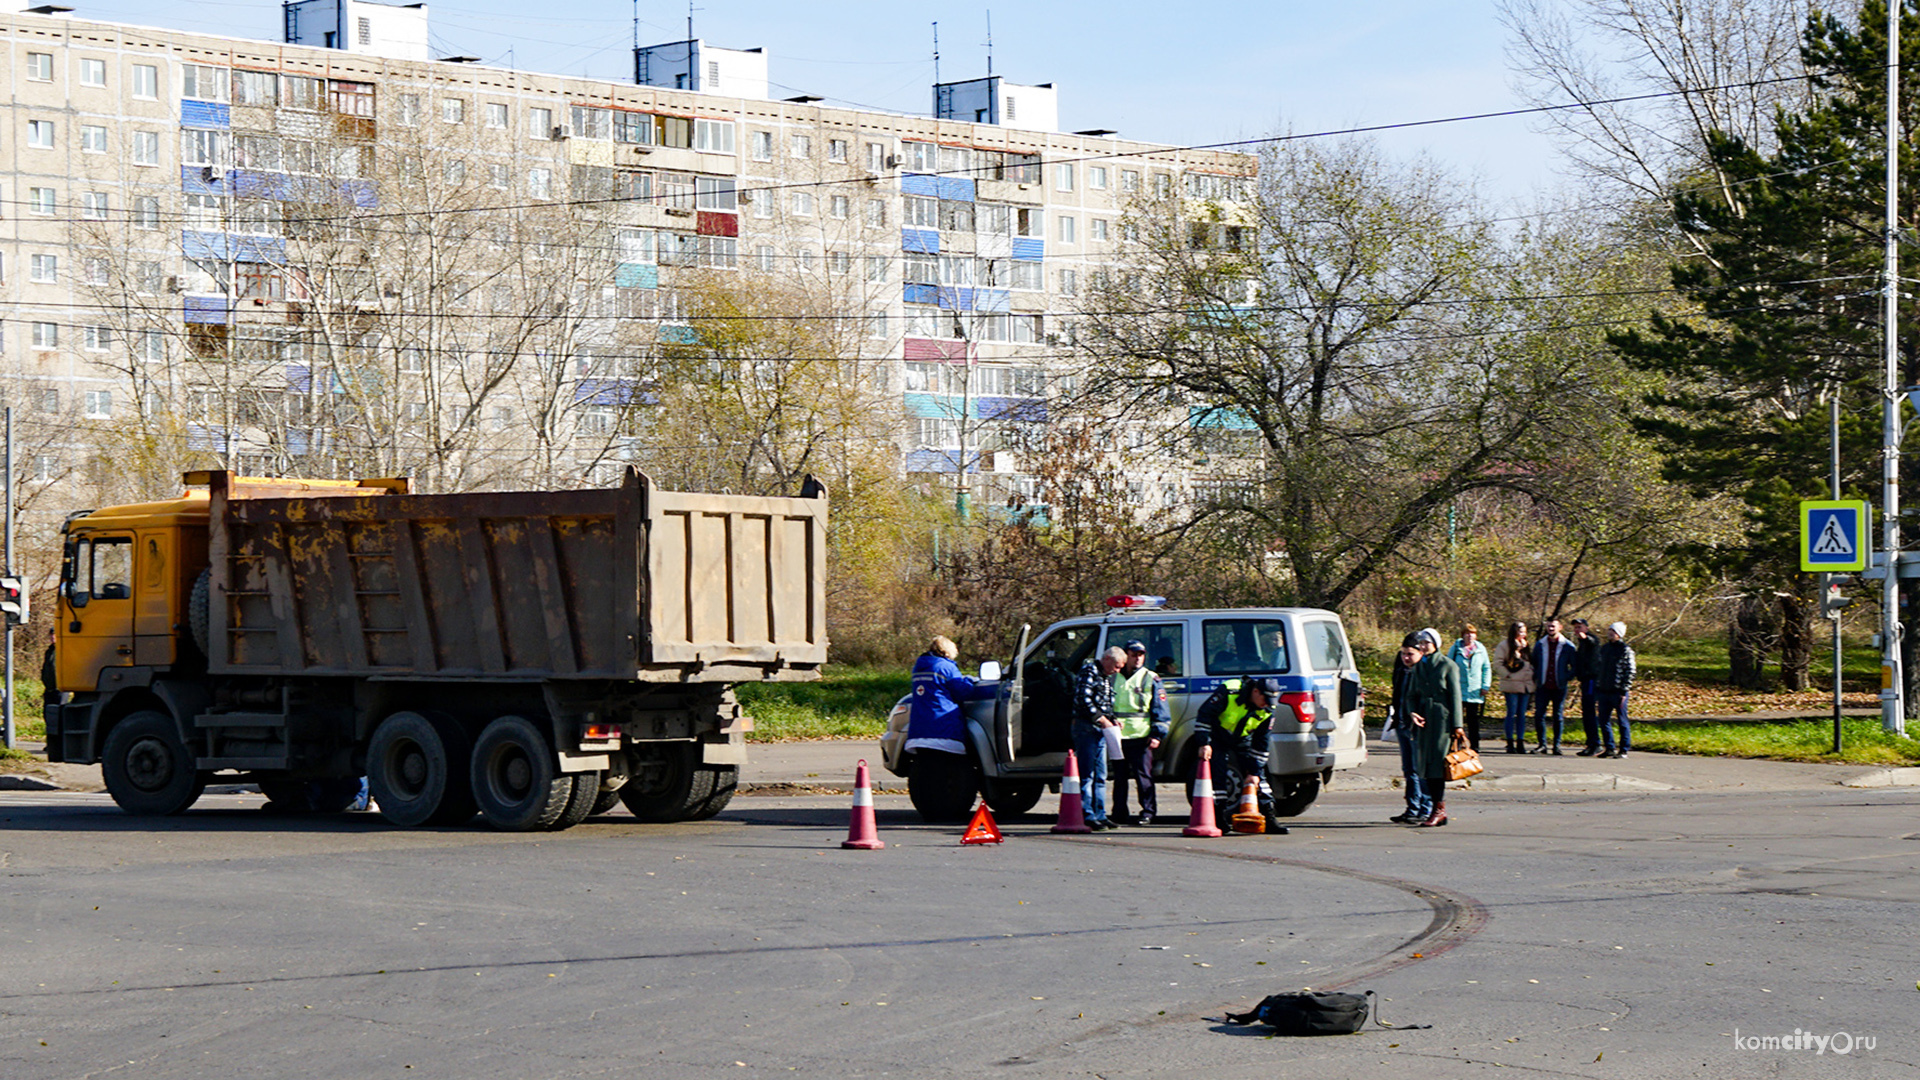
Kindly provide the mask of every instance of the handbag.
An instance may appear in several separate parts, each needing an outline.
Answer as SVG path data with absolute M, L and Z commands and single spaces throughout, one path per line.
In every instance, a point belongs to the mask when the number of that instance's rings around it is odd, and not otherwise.
M 1445 760 L 1447 768 L 1447 781 L 1459 781 L 1468 779 L 1483 772 L 1484 767 L 1477 752 L 1470 748 L 1463 748 L 1446 755 Z

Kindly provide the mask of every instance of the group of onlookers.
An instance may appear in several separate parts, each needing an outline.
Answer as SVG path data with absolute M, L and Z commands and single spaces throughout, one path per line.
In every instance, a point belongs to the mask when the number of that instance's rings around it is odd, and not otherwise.
M 1505 753 L 1562 753 L 1565 705 L 1570 690 L 1579 687 L 1585 746 L 1576 755 L 1625 759 L 1632 745 L 1627 702 L 1636 671 L 1636 658 L 1626 639 L 1627 624 L 1617 621 L 1609 625 L 1605 642 L 1591 632 L 1587 619 L 1571 619 L 1572 638 L 1563 636 L 1560 619 L 1547 619 L 1543 636 L 1530 644 L 1524 622 L 1510 623 L 1505 639 L 1495 647 L 1489 662 L 1505 700 Z M 1533 708 L 1535 745 L 1527 747 L 1527 718 L 1530 704 Z

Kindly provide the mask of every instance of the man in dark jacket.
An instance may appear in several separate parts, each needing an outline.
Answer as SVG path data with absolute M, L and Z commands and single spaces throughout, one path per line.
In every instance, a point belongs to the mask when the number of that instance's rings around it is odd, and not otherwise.
M 1562 633 L 1559 619 L 1548 619 L 1543 636 L 1532 649 L 1532 661 L 1538 686 L 1535 693 L 1536 753 L 1550 753 L 1560 756 L 1564 722 L 1564 701 L 1576 677 L 1577 649 Z M 1551 713 L 1553 733 L 1550 748 L 1546 736 L 1547 720 Z
M 1609 625 L 1609 640 L 1598 650 L 1595 677 L 1599 726 L 1604 748 L 1599 756 L 1605 758 L 1626 758 L 1630 749 L 1630 726 L 1628 718 L 1628 698 L 1636 673 L 1635 653 L 1625 640 L 1627 628 L 1625 622 L 1615 622 Z M 1617 713 L 1619 735 L 1617 752 L 1611 719 Z
M 1104 729 L 1115 728 L 1113 676 L 1125 662 L 1125 650 L 1111 646 L 1098 659 L 1084 664 L 1076 680 L 1071 734 L 1080 774 L 1085 822 L 1095 832 L 1117 827 L 1107 814 L 1108 741 Z
M 1273 793 L 1266 774 L 1269 755 L 1269 741 L 1274 707 L 1281 691 L 1278 679 L 1271 678 L 1227 679 L 1201 706 L 1195 718 L 1192 736 L 1199 744 L 1201 760 L 1213 761 L 1217 744 L 1224 761 L 1230 762 L 1243 785 L 1248 778 L 1257 778 L 1257 805 L 1267 820 L 1268 832 L 1284 835 L 1291 831 L 1280 823 L 1273 810 Z
M 1590 631 L 1588 619 L 1576 618 L 1571 622 L 1576 646 L 1576 668 L 1575 677 L 1581 687 L 1581 713 L 1586 745 L 1577 756 L 1595 756 L 1600 752 L 1601 746 L 1598 738 L 1595 678 L 1598 651 L 1601 644 L 1599 637 Z

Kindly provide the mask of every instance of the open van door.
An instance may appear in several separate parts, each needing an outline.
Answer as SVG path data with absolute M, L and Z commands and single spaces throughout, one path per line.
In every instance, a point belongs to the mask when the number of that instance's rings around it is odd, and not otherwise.
M 1021 739 L 1021 722 L 1025 692 L 1024 672 L 1020 664 L 1029 643 L 1031 624 L 1022 624 L 1016 646 L 1008 666 L 1008 675 L 1004 676 L 996 702 L 995 729 L 997 742 L 1005 751 L 1005 761 L 1011 762 Z

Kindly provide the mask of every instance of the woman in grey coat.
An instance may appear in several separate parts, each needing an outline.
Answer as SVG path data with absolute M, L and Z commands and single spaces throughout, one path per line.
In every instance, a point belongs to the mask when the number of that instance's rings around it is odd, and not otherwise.
M 1433 811 L 1420 825 L 1427 827 L 1443 826 L 1447 821 L 1444 799 L 1447 769 L 1445 757 L 1452 750 L 1466 745 L 1459 666 L 1438 652 L 1441 644 L 1437 630 L 1420 630 L 1422 658 L 1407 675 L 1405 715 L 1413 728 L 1410 733 L 1413 765 L 1423 795 L 1432 802 Z

